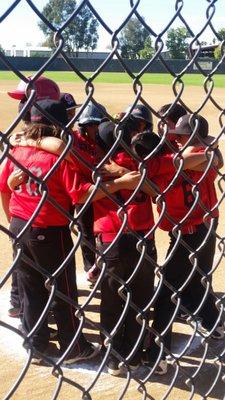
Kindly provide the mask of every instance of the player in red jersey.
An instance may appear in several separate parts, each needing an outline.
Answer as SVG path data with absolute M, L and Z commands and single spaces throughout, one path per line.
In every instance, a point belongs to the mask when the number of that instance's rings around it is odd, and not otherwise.
M 55 303 L 54 314 L 58 329 L 58 339 L 60 346 L 60 354 L 63 355 L 77 333 L 79 322 L 75 315 L 77 300 L 77 291 L 75 271 L 75 259 L 69 255 L 73 248 L 73 243 L 69 227 L 70 220 L 69 213 L 73 199 L 74 175 L 74 170 L 65 159 L 56 167 L 58 157 L 54 155 L 32 147 L 23 147 L 17 146 L 11 152 L 11 156 L 24 168 L 29 172 L 28 180 L 24 182 L 15 190 L 10 192 L 7 183 L 8 177 L 16 167 L 12 159 L 5 160 L 0 179 L 0 186 L 3 208 L 10 222 L 10 230 L 15 237 L 14 246 L 14 254 L 18 254 L 18 246 L 22 250 L 22 254 L 16 262 L 16 266 L 23 291 L 23 315 L 22 326 L 24 332 L 31 333 L 42 314 L 38 329 L 34 330 L 29 342 L 25 340 L 25 345 L 34 351 L 34 360 L 40 362 L 47 352 L 49 341 L 49 330 L 46 317 L 50 306 L 49 294 L 45 286 L 46 279 L 53 274 L 68 257 L 66 265 L 53 281 L 53 286 L 57 285 L 56 289 L 68 298 L 68 302 L 58 296 L 57 291 L 54 297 Z M 47 119 L 35 106 L 31 108 L 31 122 L 25 129 L 24 133 L 27 138 L 40 139 L 46 135 L 59 136 L 61 130 L 52 121 Z M 81 331 L 80 336 L 64 359 L 64 363 L 71 363 L 83 359 L 88 359 L 94 356 L 97 350 L 92 344 L 87 342 Z M 38 101 L 39 106 L 60 124 L 65 126 L 68 121 L 65 109 L 60 102 L 49 100 Z M 56 201 L 66 213 L 62 213 L 50 200 Z M 39 186 L 40 179 L 45 180 L 41 190 Z M 48 309 L 44 309 L 49 301 Z
M 79 118 L 78 123 L 79 128 L 74 137 L 74 148 L 79 152 L 82 159 L 88 161 L 90 167 L 84 169 L 85 176 L 87 176 L 92 180 L 92 169 L 98 159 L 98 152 L 96 141 L 96 135 L 98 131 L 98 127 L 102 119 L 105 117 L 106 111 L 105 107 L 100 104 L 96 106 L 93 102 L 89 102 L 85 109 L 83 111 Z M 99 270 L 95 263 L 96 259 L 96 243 L 93 228 L 93 207 L 91 203 L 82 213 L 79 218 L 80 227 L 82 232 L 81 246 L 84 268 L 86 275 L 88 281 L 92 284 L 97 280 L 99 274 Z M 75 211 L 79 214 L 83 206 L 77 205 Z
M 34 80 L 33 81 L 34 77 L 29 76 L 26 80 L 21 80 L 18 85 L 16 89 L 8 92 L 8 95 L 12 98 L 19 101 L 18 111 L 22 114 L 21 118 L 25 127 L 25 125 L 30 123 L 30 110 L 32 103 L 27 111 L 23 110 L 26 105 L 27 101 L 31 95 L 31 91 L 33 90 L 35 95 L 34 99 L 35 101 L 43 99 L 50 99 L 58 101 L 60 98 L 60 90 L 57 84 L 52 80 L 46 77 L 41 76 Z M 22 295 L 17 278 L 17 273 L 15 270 L 12 274 L 12 281 L 10 297 L 10 307 L 8 311 L 9 316 L 14 317 L 19 317 L 23 311 L 21 311 L 22 305 Z M 19 141 L 23 134 L 23 130 L 13 134 L 13 139 Z M 15 176 L 18 176 L 18 179 L 23 179 L 23 172 L 17 171 Z
M 204 300 L 207 291 L 201 282 L 203 276 L 210 277 L 215 248 L 215 230 L 217 225 L 218 211 L 216 206 L 217 202 L 215 189 L 213 184 L 216 174 L 213 166 L 203 178 L 203 172 L 199 172 L 207 162 L 207 154 L 199 147 L 195 152 L 198 162 L 184 166 L 187 179 L 183 176 L 178 176 L 168 191 L 168 187 L 174 178 L 176 170 L 173 166 L 174 155 L 169 152 L 160 155 L 149 164 L 149 177 L 158 185 L 163 196 L 157 201 L 159 214 L 161 213 L 163 202 L 166 207 L 167 216 L 162 217 L 159 227 L 169 232 L 171 242 L 167 254 L 169 258 L 166 264 L 163 275 L 164 281 L 155 304 L 155 309 L 152 327 L 159 335 L 167 329 L 163 337 L 164 348 L 167 352 L 171 351 L 172 320 L 176 306 L 170 298 L 187 281 L 186 285 L 178 297 L 181 301 L 182 309 L 190 315 L 198 322 L 201 317 L 201 326 L 197 325 L 202 331 L 202 325 L 207 332 L 211 331 L 212 337 L 220 339 L 224 336 L 224 329 L 219 323 L 219 313 L 215 304 L 215 298 L 210 287 L 211 279 L 206 280 L 210 291 Z M 178 120 L 175 131 L 176 137 L 183 139 L 179 145 L 180 149 L 190 138 L 194 128 L 186 123 L 186 135 L 180 134 L 181 123 L 189 121 L 191 115 L 185 115 Z M 159 356 L 160 350 L 157 344 L 152 340 L 146 353 L 146 363 L 151 366 Z M 198 116 L 198 126 L 195 133 L 199 137 L 207 136 L 208 125 L 206 120 Z M 160 374 L 166 373 L 166 360 L 162 360 Z M 192 252 L 196 252 L 194 259 L 197 264 L 196 270 L 189 257 Z M 178 231 L 180 231 L 182 240 L 175 246 Z M 198 188 L 193 192 L 194 185 Z M 165 169 L 165 163 L 167 167 L 167 173 Z M 219 162 L 217 157 L 215 163 Z M 193 171 L 195 167 L 198 171 Z M 169 170 L 169 161 L 171 165 Z M 181 154 L 184 156 L 185 151 Z
M 154 283 L 154 267 L 156 259 L 156 251 L 154 241 L 154 235 L 150 232 L 154 225 L 150 196 L 140 189 L 130 202 L 131 191 L 123 188 L 115 193 L 112 199 L 106 196 L 93 202 L 94 216 L 94 232 L 97 237 L 97 248 L 100 254 L 104 256 L 101 285 L 100 321 L 104 331 L 100 334 L 105 345 L 111 335 L 110 343 L 113 351 L 109 355 L 107 362 L 108 372 L 114 375 L 119 375 L 122 371 L 119 365 L 121 360 L 126 359 L 126 363 L 132 370 L 137 368 L 141 362 L 142 346 L 141 331 L 148 320 L 148 304 L 153 293 Z M 111 122 L 104 122 L 98 126 L 97 143 L 107 152 L 115 141 L 113 134 L 115 127 Z M 137 163 L 120 147 L 111 157 L 116 164 L 128 170 L 137 171 Z M 81 174 L 76 183 L 78 188 L 76 201 L 83 203 L 95 187 L 92 183 L 87 187 L 88 181 Z M 147 310 L 143 322 L 138 323 L 136 319 L 139 312 L 146 308 Z M 119 288 L 125 285 L 123 291 L 124 297 L 119 294 Z M 129 139 L 124 130 L 124 139 L 129 145 Z M 133 303 L 126 305 L 130 295 Z M 140 239 L 140 253 L 136 247 Z M 118 212 L 119 208 L 127 202 L 127 205 Z M 115 329 L 122 316 L 121 324 Z M 144 256 L 140 257 L 142 250 Z M 127 223 L 123 225 L 127 217 Z M 132 353 L 136 345 L 136 351 Z M 107 353 L 107 344 L 105 348 Z
M 73 148 L 75 156 L 80 160 L 80 168 L 82 168 L 84 175 L 88 177 L 88 179 L 92 179 L 92 172 L 93 166 L 97 162 L 98 154 L 96 147 L 95 137 L 97 132 L 99 123 L 105 115 L 106 111 L 102 105 L 98 104 L 97 106 L 90 101 L 80 116 L 78 121 L 79 129 L 74 131 L 73 142 Z M 99 271 L 95 265 L 95 238 L 93 232 L 93 214 L 92 205 L 89 205 L 82 213 L 79 218 L 80 226 L 82 233 L 81 247 L 83 256 L 84 268 L 87 274 L 87 279 L 92 282 L 96 281 Z M 64 143 L 60 139 L 44 137 L 39 145 L 36 141 L 31 139 L 27 140 L 20 136 L 14 140 L 11 140 L 11 144 L 23 146 L 26 145 L 35 146 L 39 146 L 46 151 L 50 151 L 56 154 L 61 154 L 65 147 Z M 77 204 L 76 207 L 78 214 L 81 208 Z M 12 187 L 14 186 L 14 182 L 12 180 Z M 65 97 L 62 101 L 65 103 Z M 68 154 L 68 159 L 71 159 Z

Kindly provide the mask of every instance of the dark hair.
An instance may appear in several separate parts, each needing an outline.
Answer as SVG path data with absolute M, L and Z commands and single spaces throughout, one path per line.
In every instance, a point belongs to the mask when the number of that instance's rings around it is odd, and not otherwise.
M 132 138 L 131 145 L 132 151 L 141 158 L 144 158 L 154 151 L 154 150 L 159 144 L 161 140 L 159 136 L 150 130 L 147 130 L 137 134 Z M 164 153 L 164 145 L 163 144 L 161 148 L 161 145 L 158 151 L 156 155 Z
M 181 117 L 186 114 L 187 114 L 187 111 L 182 105 L 178 104 L 177 103 L 172 106 L 172 104 L 173 103 L 169 103 L 162 106 L 158 111 L 158 113 L 161 117 L 165 115 L 163 114 L 166 114 L 165 118 L 169 118 L 172 122 L 176 123 L 180 117 Z M 167 114 L 167 112 L 170 108 L 170 110 Z M 172 107 L 171 109 L 171 105 Z

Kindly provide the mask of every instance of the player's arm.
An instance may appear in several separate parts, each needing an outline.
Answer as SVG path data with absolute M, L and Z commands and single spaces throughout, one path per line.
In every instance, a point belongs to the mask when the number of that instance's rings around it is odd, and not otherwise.
M 188 146 L 188 147 L 185 151 L 185 152 L 192 153 L 201 152 L 205 151 L 205 155 L 206 154 L 208 153 L 208 157 L 206 156 L 206 160 L 202 163 L 197 165 L 193 165 L 191 169 L 194 170 L 199 171 L 203 171 L 207 168 L 209 155 L 208 151 L 213 151 L 214 154 L 213 165 L 220 169 L 224 166 L 224 162 L 222 154 L 219 149 L 218 146 L 218 142 L 215 138 L 215 137 L 209 135 L 208 137 L 204 138 L 205 143 L 205 147 L 201 144 L 192 146 Z
M 9 192 L 1 192 L 1 202 L 4 213 L 8 222 L 10 222 L 11 217 L 10 216 L 9 206 L 11 195 L 11 193 Z
M 101 175 L 104 176 L 119 177 L 131 171 L 129 169 L 119 165 L 114 161 L 112 159 L 108 159 L 110 160 L 102 166 L 100 170 Z
M 103 177 L 106 176 L 114 178 L 115 177 L 121 177 L 126 174 L 130 172 L 131 172 L 131 170 L 123 166 L 117 164 L 114 160 L 110 159 L 109 158 L 109 162 L 105 163 L 101 169 L 100 168 L 100 172 Z M 141 190 L 150 196 L 153 197 L 156 195 L 156 192 L 152 189 L 148 183 L 144 182 L 141 187 Z
M 222 168 L 223 168 L 224 164 L 223 158 L 222 154 L 219 149 L 215 149 L 215 153 L 214 151 L 215 157 L 213 163 L 213 165 L 217 167 L 218 170 Z M 192 170 L 197 171 L 204 172 L 206 169 L 208 165 L 208 161 L 206 161 L 202 163 L 192 167 Z
M 25 183 L 27 181 L 28 177 L 26 173 L 19 169 L 13 171 L 9 176 L 7 180 L 8 187 L 13 191 L 14 190 L 20 185 L 23 183 Z
M 10 222 L 10 214 L 9 207 L 11 195 L 11 192 L 7 184 L 7 180 L 12 171 L 11 163 L 10 163 L 9 159 L 5 158 L 0 168 L 0 192 L 1 202 L 3 210 L 8 222 Z
M 94 195 L 92 199 L 92 201 L 96 201 L 101 199 L 107 196 L 107 193 L 112 194 L 122 189 L 126 189 L 131 190 L 135 189 L 140 181 L 141 177 L 141 174 L 137 171 L 130 171 L 122 176 L 102 183 L 103 190 L 99 188 Z M 95 189 L 95 185 L 91 184 L 88 189 L 79 199 L 79 203 L 82 204 L 88 199 L 91 194 Z
M 36 147 L 40 149 L 60 156 L 64 150 L 66 146 L 64 142 L 61 139 L 54 137 L 49 136 L 41 138 L 41 140 L 35 140 L 30 138 L 26 138 L 26 136 L 25 135 L 21 135 L 15 134 L 15 136 L 11 135 L 10 141 L 11 145 L 16 146 L 25 146 Z M 73 160 L 72 156 L 68 153 L 67 152 L 66 157 L 65 157 L 67 161 L 72 162 Z
M 200 168 L 200 164 L 202 169 L 203 168 L 208 165 L 209 159 L 209 151 L 213 152 L 213 166 L 217 166 L 219 162 L 217 155 L 215 153 L 215 149 L 199 152 L 193 152 L 193 148 L 187 148 L 182 152 L 183 164 L 183 170 L 187 169 L 196 170 L 196 167 Z

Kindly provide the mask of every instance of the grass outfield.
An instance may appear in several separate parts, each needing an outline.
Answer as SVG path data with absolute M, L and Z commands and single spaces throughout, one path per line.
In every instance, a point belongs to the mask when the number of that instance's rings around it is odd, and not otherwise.
M 102 72 L 95 80 L 95 82 L 102 83 L 115 83 L 120 84 L 127 83 L 131 83 L 132 79 L 125 73 L 106 72 Z M 141 80 L 142 84 L 156 84 L 171 85 L 174 79 L 170 74 L 158 73 L 145 73 Z M 81 82 L 81 80 L 74 72 L 66 71 L 51 71 L 44 74 L 44 75 L 58 82 Z M 190 86 L 203 86 L 205 79 L 201 74 L 186 74 L 182 79 L 185 85 Z M 221 88 L 225 87 L 225 78 L 224 73 L 220 75 L 213 75 L 214 87 Z M 18 80 L 18 78 L 13 72 L 9 71 L 1 71 L 0 80 Z M 88 78 L 92 77 L 92 72 L 82 72 Z M 26 76 L 34 74 L 34 72 L 26 71 L 22 73 Z

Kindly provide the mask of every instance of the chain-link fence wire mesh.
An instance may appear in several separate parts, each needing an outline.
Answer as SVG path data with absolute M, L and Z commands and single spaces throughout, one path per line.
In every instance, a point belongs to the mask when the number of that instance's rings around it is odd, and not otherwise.
M 189 398 L 195 398 L 197 380 L 201 377 L 203 366 L 210 358 L 212 379 L 201 398 L 207 398 L 217 385 L 223 385 L 224 343 L 217 347 L 212 344 L 212 338 L 222 325 L 224 295 L 214 293 L 212 286 L 213 273 L 224 261 L 224 237 L 216 232 L 215 209 L 220 208 L 224 198 L 223 173 L 213 162 L 215 155 L 214 144 L 224 136 L 224 107 L 214 97 L 214 78 L 218 68 L 224 61 L 224 44 L 212 22 L 218 1 L 205 1 L 205 23 L 195 35 L 183 13 L 184 1 L 174 1 L 174 14 L 160 33 L 156 33 L 138 12 L 141 1 L 130 1 L 130 11 L 117 30 L 113 32 L 93 6 L 91 1 L 81 1 L 75 8 L 69 19 L 58 30 L 51 24 L 32 1 L 25 1 L 37 16 L 54 32 L 55 51 L 29 81 L 1 52 L 1 61 L 22 80 L 28 84 L 26 93 L 28 98 L 26 105 L 5 132 L 1 132 L 1 165 L 8 159 L 18 168 L 25 172 L 35 188 L 31 195 L 40 195 L 40 201 L 30 219 L 24 222 L 22 229 L 15 235 L 9 227 L 1 225 L 1 231 L 14 242 L 14 260 L 1 279 L 1 289 L 5 286 L 21 263 L 26 263 L 33 272 L 42 277 L 49 292 L 48 300 L 29 333 L 22 331 L 1 320 L 1 326 L 23 337 L 28 356 L 26 363 L 17 381 L 13 384 L 5 398 L 11 398 L 20 386 L 35 356 L 41 356 L 34 345 L 34 340 L 49 314 L 52 305 L 55 300 L 63 302 L 71 307 L 78 323 L 70 344 L 58 358 L 53 358 L 46 353 L 41 353 L 42 359 L 52 367 L 52 373 L 56 378 L 55 391 L 51 398 L 59 398 L 62 382 L 80 389 L 80 398 L 92 399 L 91 392 L 112 356 L 125 372 L 125 383 L 119 398 L 125 398 L 131 379 L 137 383 L 137 393 L 141 392 L 144 399 L 151 398 L 151 389 L 147 384 L 151 381 L 163 355 L 169 360 L 172 375 L 166 392 L 161 398 L 168 398 L 180 373 L 184 378 L 184 389 L 190 392 Z M 85 84 L 86 98 L 81 108 L 67 126 L 61 126 L 61 137 L 65 144 L 64 150 L 47 174 L 39 177 L 16 160 L 11 153 L 10 137 L 27 111 L 33 105 L 43 111 L 36 101 L 35 81 L 46 72 L 58 56 L 63 58 L 74 74 L 79 76 Z M 162 116 L 154 106 L 154 97 L 150 103 L 143 97 L 143 85 L 141 81 L 147 69 L 158 59 L 173 78 L 172 88 L 174 96 L 171 108 L 176 104 L 182 104 L 193 117 L 203 110 L 206 104 L 212 103 L 218 113 L 219 128 L 214 141 L 206 143 L 197 133 L 198 141 L 206 147 L 207 162 L 197 181 L 183 168 L 185 148 L 174 148 L 168 140 L 167 110 Z M 124 70 L 132 79 L 132 86 L 135 97 L 131 107 L 116 124 L 114 132 L 115 142 L 95 164 L 87 161 L 73 143 L 74 139 L 70 126 L 76 123 L 90 100 L 98 107 L 95 97 L 95 81 L 113 57 L 118 59 Z M 76 68 L 76 62 L 66 54 L 63 34 L 66 27 L 76 19 L 83 7 L 88 7 L 100 24 L 111 36 L 112 51 L 90 78 Z M 27 236 L 31 231 L 31 226 L 46 201 L 68 219 L 74 244 L 64 256 L 63 262 L 54 269 L 23 251 Z M 77 214 L 72 214 L 64 208 L 49 194 L 48 181 L 56 172 L 68 153 L 73 154 L 79 166 L 90 171 L 94 189 Z M 64 372 L 64 361 L 79 341 L 85 324 L 100 332 L 105 350 L 98 359 L 99 363 L 93 378 L 84 388 L 76 379 L 68 378 Z M 66 272 L 82 241 L 96 254 L 96 263 L 101 273 L 82 305 L 59 289 L 58 280 Z M 142 161 L 126 142 L 124 134 L 127 121 L 135 108 L 142 102 L 163 125 L 160 142 Z M 98 236 L 100 243 L 96 248 L 83 237 L 79 219 L 89 208 L 93 198 L 102 189 L 122 222 L 115 235 L 104 243 L 104 232 Z M 136 16 L 154 40 L 155 52 L 138 73 L 134 74 L 120 54 L 120 33 L 133 16 Z M 126 151 L 137 163 L 141 176 L 139 183 L 125 198 L 107 190 L 101 172 L 102 166 L 114 157 L 119 147 Z M 177 18 L 187 30 L 191 38 L 189 46 L 189 60 L 184 70 L 174 73 L 162 55 L 162 51 L 165 46 L 165 35 Z M 106 291 L 105 281 L 116 287 L 118 303 L 122 304 L 119 317 L 111 330 L 87 317 L 86 310 L 101 288 Z M 159 210 L 159 216 L 149 229 L 142 232 L 134 230 L 129 224 L 129 207 L 137 200 L 144 182 L 150 190 L 155 190 L 155 202 Z M 161 191 L 154 179 L 147 178 L 148 164 L 157 157 L 166 145 L 173 154 L 176 171 Z M 197 109 L 191 110 L 183 101 L 184 82 L 183 78 L 194 64 L 204 79 L 204 98 Z M 207 73 L 198 61 L 201 48 L 201 35 L 209 28 L 221 44 L 222 57 L 213 70 Z M 149 250 L 150 240 L 159 229 L 160 223 L 165 216 L 171 224 L 171 244 L 163 262 L 158 265 L 154 249 Z M 186 315 L 186 322 L 190 327 L 190 335 L 178 355 L 172 352 L 168 339 L 168 333 L 180 312 Z M 168 211 L 168 199 L 183 181 L 188 188 L 188 196 L 192 198 L 188 205 L 186 214 L 178 221 Z M 205 181 L 211 170 L 217 173 L 217 188 L 219 195 L 217 201 L 210 210 L 201 197 L 201 183 Z M 187 372 L 182 363 L 197 335 L 201 339 L 202 359 L 191 373 Z M 148 351 L 156 342 L 156 356 L 143 367 L 141 377 L 134 371 L 135 357 L 143 343 Z M 149 295 L 142 308 L 135 300 L 139 298 L 134 291 L 136 287 L 141 291 L 144 286 L 139 280 L 146 277 L 140 273 L 144 264 L 149 264 Z M 136 339 L 131 348 L 127 343 L 129 334 L 125 328 L 130 313 L 138 324 Z M 198 207 L 203 211 L 202 223 L 193 230 L 185 231 L 186 223 Z M 190 288 L 196 296 L 193 280 L 197 276 L 198 290 L 201 294 L 199 303 L 191 306 L 185 300 L 185 292 L 190 297 Z M 0 16 L 0 22 L 5 21 L 21 3 L 17 0 Z M 113 262 L 123 269 L 123 262 L 131 265 L 130 275 L 126 276 L 112 268 Z M 181 270 L 188 261 L 189 268 L 180 277 L 174 278 L 170 265 L 174 265 Z M 118 333 L 124 329 L 123 348 L 119 348 L 115 345 Z M 204 330 L 204 315 L 210 314 L 208 307 L 214 310 L 213 318 Z M 153 322 L 160 313 L 166 318 L 161 327 Z M 203 266 L 202 259 L 208 261 L 213 258 L 216 243 L 216 256 L 212 265 Z M 105 111 L 105 117 L 115 122 L 111 114 Z M 110 314 L 112 305 L 109 301 L 106 315 Z M 128 247 L 123 251 L 118 247 L 123 244 Z M 150 281 L 155 275 L 155 288 Z M 149 316 L 150 309 L 155 309 L 153 316 Z M 119 266 L 118 251 L 122 261 Z M 112 260 L 115 251 L 117 257 Z M 131 242 L 123 237 L 130 238 Z

